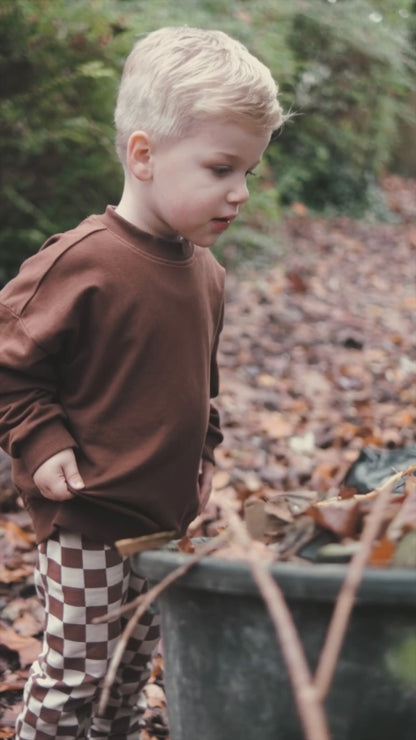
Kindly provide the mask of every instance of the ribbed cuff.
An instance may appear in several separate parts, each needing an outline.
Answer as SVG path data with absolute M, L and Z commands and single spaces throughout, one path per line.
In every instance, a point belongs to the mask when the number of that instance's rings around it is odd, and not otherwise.
M 31 475 L 47 460 L 55 454 L 65 449 L 77 447 L 77 443 L 60 420 L 55 420 L 41 426 L 26 439 L 20 443 L 20 456 L 26 468 Z

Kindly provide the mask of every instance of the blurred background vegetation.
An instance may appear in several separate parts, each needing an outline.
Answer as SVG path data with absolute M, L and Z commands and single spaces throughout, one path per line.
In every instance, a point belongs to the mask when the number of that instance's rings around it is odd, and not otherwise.
M 107 203 L 116 203 L 121 193 L 122 173 L 113 148 L 113 110 L 118 81 L 125 56 L 138 36 L 160 26 L 185 24 L 222 29 L 242 41 L 269 66 L 280 86 L 282 106 L 295 115 L 270 147 L 252 189 L 252 197 L 242 217 L 226 235 L 247 251 L 269 246 L 283 208 L 296 202 L 324 214 L 344 213 L 358 217 L 389 217 L 378 182 L 385 169 L 416 177 L 415 125 L 416 115 L 416 0 L 253 0 L 174 0 L 2 0 L 0 7 L 0 283 L 14 274 L 23 258 L 34 252 L 50 234 L 70 228 L 91 212 L 102 212 Z

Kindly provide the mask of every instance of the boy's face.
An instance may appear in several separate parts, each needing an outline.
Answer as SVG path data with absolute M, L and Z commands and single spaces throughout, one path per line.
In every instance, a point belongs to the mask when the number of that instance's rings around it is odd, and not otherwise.
M 247 178 L 259 162 L 270 139 L 269 133 L 254 133 L 236 123 L 212 121 L 198 124 L 187 138 L 178 141 L 157 143 L 151 151 L 151 173 L 145 198 L 146 210 L 142 212 L 141 227 L 154 235 L 169 238 L 183 237 L 203 247 L 211 247 L 238 214 L 241 207 L 248 200 Z M 148 222 L 143 225 L 143 216 Z

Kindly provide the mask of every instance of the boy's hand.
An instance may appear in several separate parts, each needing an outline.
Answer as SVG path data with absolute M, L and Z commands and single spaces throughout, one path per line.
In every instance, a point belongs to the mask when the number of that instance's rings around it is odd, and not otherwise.
M 214 464 L 207 460 L 203 459 L 201 462 L 201 468 L 198 481 L 199 485 L 200 511 L 204 510 L 208 502 L 210 495 L 212 487 L 212 483 L 214 471 Z
M 33 479 L 37 487 L 43 496 L 49 499 L 57 501 L 64 501 L 73 498 L 73 494 L 70 489 L 79 490 L 85 487 L 84 483 L 79 472 L 74 452 L 70 447 L 59 452 L 51 457 L 38 467 L 33 476 Z

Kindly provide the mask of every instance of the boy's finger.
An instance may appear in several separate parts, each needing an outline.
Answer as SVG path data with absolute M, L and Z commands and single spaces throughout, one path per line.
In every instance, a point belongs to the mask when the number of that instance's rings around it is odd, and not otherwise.
M 73 498 L 73 494 L 68 490 L 68 486 L 63 478 L 52 485 L 39 487 L 40 491 L 45 498 L 56 501 L 64 501 Z
M 75 490 L 80 490 L 86 486 L 80 474 L 76 463 L 71 464 L 67 464 L 64 468 L 64 473 L 66 482 L 69 488 Z

